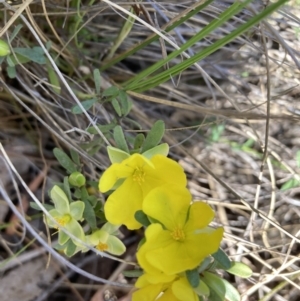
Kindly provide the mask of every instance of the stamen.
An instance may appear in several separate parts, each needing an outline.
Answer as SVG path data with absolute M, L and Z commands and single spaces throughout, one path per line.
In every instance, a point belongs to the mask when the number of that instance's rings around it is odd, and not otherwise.
M 184 241 L 185 239 L 185 234 L 183 230 L 179 228 L 177 228 L 172 231 L 174 232 L 171 232 L 171 236 L 174 240 L 179 241 Z
M 100 241 L 96 247 L 96 249 L 98 249 L 100 251 L 104 251 L 108 250 L 108 245 L 104 243 L 101 242 Z
M 132 175 L 133 181 L 137 182 L 140 186 L 145 180 L 145 171 L 140 167 L 136 167 L 136 169 L 134 171 Z

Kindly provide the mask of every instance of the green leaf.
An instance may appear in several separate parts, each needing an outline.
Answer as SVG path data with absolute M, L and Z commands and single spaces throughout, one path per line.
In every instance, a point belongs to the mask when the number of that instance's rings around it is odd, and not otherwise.
M 159 144 L 164 134 L 165 130 L 165 125 L 163 121 L 161 120 L 159 120 L 155 122 L 152 128 L 149 133 L 148 133 L 143 145 L 142 148 L 141 152 L 143 153 L 153 148 Z
M 1 39 L 0 40 L 0 57 L 4 57 L 8 55 L 8 53 L 9 55 L 11 51 L 10 50 L 8 43 Z
M 81 199 L 82 198 L 81 195 L 81 189 L 80 189 L 76 187 L 74 192 L 73 193 L 74 198 L 77 199 Z
M 15 57 L 12 53 L 11 55 L 7 56 L 7 61 L 9 65 L 13 65 L 16 66 L 14 65 L 24 64 L 31 61 L 27 58 L 19 54 L 15 54 Z
M 206 297 L 210 295 L 210 291 L 208 287 L 204 282 L 204 281 L 200 280 L 202 281 L 199 280 L 199 283 L 197 287 L 193 288 L 193 289 L 198 296 L 204 296 Z M 198 276 L 199 278 L 199 275 Z
M 300 185 L 300 181 L 294 178 L 293 178 L 289 180 L 285 183 L 284 183 L 280 189 L 281 191 L 285 191 L 291 189 L 295 187 L 298 187 Z
M 140 277 L 143 273 L 143 270 L 125 270 L 127 271 L 123 271 L 122 273 L 125 277 L 132 278 L 136 278 Z
M 129 151 L 127 143 L 121 126 L 117 125 L 114 129 L 114 138 L 118 149 L 122 150 L 127 153 L 129 153 Z
M 87 199 L 90 203 L 95 210 L 95 206 L 99 203 L 98 198 L 94 195 L 89 195 L 87 198 Z
M 110 146 L 108 146 L 107 149 L 108 155 L 111 162 L 112 163 L 120 163 L 124 160 L 128 158 L 130 155 L 128 153 L 121 150 L 117 148 Z
M 60 81 L 59 78 L 51 64 L 49 60 L 47 60 L 46 66 L 48 74 L 49 82 L 51 83 L 52 87 L 51 87 L 55 93 L 56 93 L 60 95 L 61 91 Z
M 221 125 L 217 125 L 212 127 L 211 139 L 213 142 L 217 142 L 219 141 L 221 136 L 224 131 L 225 127 L 222 123 Z
M 238 276 L 242 278 L 249 278 L 252 274 L 253 273 L 250 267 L 245 264 L 244 264 L 240 262 L 234 262 L 234 260 L 231 264 L 231 268 L 227 269 L 227 272 L 234 275 Z
M 121 107 L 121 111 L 123 116 L 124 116 L 128 115 L 132 107 L 132 102 L 128 97 L 125 91 L 121 90 L 119 90 L 119 97 L 118 97 L 120 101 Z
M 136 136 L 134 143 L 134 148 L 135 150 L 140 149 L 142 145 L 144 142 L 145 138 L 144 134 L 140 133 Z
M 15 66 L 8 66 L 6 70 L 7 72 L 8 77 L 11 79 L 17 78 L 16 77 L 16 70 Z
M 221 298 L 213 289 L 209 288 L 210 292 L 210 294 L 208 300 L 209 301 L 228 301 L 226 300 Z
M 145 157 L 149 159 L 150 159 L 155 155 L 159 154 L 165 156 L 167 156 L 169 152 L 169 145 L 167 143 L 163 143 L 163 144 L 158 145 L 155 147 L 141 154 Z
M 49 40 L 48 40 L 45 45 L 45 47 L 49 52 L 52 46 L 52 42 Z
M 103 91 L 102 96 L 109 97 L 107 96 L 117 97 L 119 94 L 119 89 L 116 87 L 114 86 L 112 86 L 108 88 Z
M 10 55 L 6 57 L 6 60 L 9 67 L 16 67 L 14 66 L 18 64 L 16 63 L 15 62 L 13 55 Z
M 16 64 L 13 59 L 14 59 L 12 55 L 10 55 L 6 57 L 6 60 L 9 67 L 15 67 Z
M 111 101 L 112 105 L 114 109 L 120 118 L 122 115 L 122 111 L 119 103 L 117 99 L 115 98 L 114 97 Z
M 146 227 L 150 225 L 151 224 L 147 216 L 142 210 L 139 210 L 135 212 L 134 216 L 136 220 L 144 226 Z
M 186 276 L 190 284 L 193 288 L 197 288 L 199 286 L 200 282 L 199 274 L 197 270 L 197 268 L 192 270 L 187 270 L 186 272 Z
M 94 81 L 96 93 L 99 95 L 101 90 L 101 78 L 99 69 L 94 69 L 93 71 Z
M 123 120 L 127 122 L 127 123 L 132 124 L 132 126 L 130 125 L 131 129 L 133 127 L 135 127 L 139 130 L 142 130 L 142 127 L 139 123 L 132 119 L 126 116 Z
M 70 149 L 70 152 L 71 158 L 76 165 L 80 166 L 80 158 L 78 152 L 74 149 Z
M 202 273 L 205 270 L 211 265 L 213 261 L 212 257 L 209 256 L 207 257 L 203 260 L 198 268 L 198 273 Z
M 106 133 L 113 129 L 117 125 L 116 120 L 113 120 L 110 124 L 104 125 L 97 125 L 97 129 L 98 127 L 100 131 L 105 134 Z M 92 126 L 88 128 L 87 131 L 88 132 L 91 134 L 98 134 L 98 131 Z
M 226 254 L 223 250 L 219 248 L 217 252 L 213 254 L 212 255 L 212 256 L 218 263 L 221 267 L 222 268 L 226 270 L 230 268 L 231 266 L 231 262 L 227 255 Z
M 65 245 L 64 244 L 65 249 L 64 247 L 64 252 L 66 255 L 66 256 L 70 257 L 74 255 L 76 253 L 76 249 L 77 247 L 73 242 L 71 239 L 70 240 L 69 239 Z
M 300 168 L 300 151 L 297 151 L 296 156 L 297 167 Z
M 93 98 L 91 99 L 85 100 L 81 102 L 81 104 L 86 112 L 88 110 L 97 102 L 97 98 Z M 72 107 L 71 110 L 73 114 L 79 114 L 83 113 L 83 111 L 80 107 L 79 105 L 76 105 Z
M 91 205 L 87 199 L 82 199 L 82 201 L 85 205 L 83 215 L 83 217 L 87 222 L 91 228 L 93 230 L 97 229 L 97 225 L 95 213 L 92 206 Z
M 26 58 L 30 59 L 30 61 L 35 62 L 39 64 L 46 64 L 46 59 L 44 55 L 44 50 L 40 47 L 34 47 L 32 48 L 15 48 L 13 49 L 15 53 L 19 54 Z
M 10 42 L 11 43 L 15 37 L 16 37 L 23 26 L 22 24 L 18 24 L 14 29 L 12 33 L 9 38 Z
M 211 295 L 213 291 L 214 291 L 221 301 L 227 300 L 230 301 L 240 301 L 240 295 L 236 289 L 227 281 L 212 273 L 208 272 L 203 272 L 203 277 L 201 278 L 206 284 L 210 289 L 211 294 L 209 298 L 211 299 Z
M 64 176 L 63 186 L 63 190 L 67 197 L 70 203 L 72 200 L 72 199 L 69 183 L 67 175 L 65 178 Z
M 36 210 L 41 211 L 42 209 L 34 202 L 30 202 L 30 207 Z M 48 211 L 52 210 L 54 207 L 54 206 L 47 204 L 43 204 L 44 208 Z
M 54 148 L 53 153 L 56 158 L 63 168 L 64 167 L 67 171 L 67 172 L 71 174 L 73 172 L 77 171 L 77 167 L 76 165 L 65 152 L 58 148 Z

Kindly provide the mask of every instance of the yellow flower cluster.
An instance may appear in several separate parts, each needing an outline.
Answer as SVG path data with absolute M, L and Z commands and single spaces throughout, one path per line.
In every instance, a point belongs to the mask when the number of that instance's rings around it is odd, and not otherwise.
M 119 225 L 123 224 L 132 230 L 137 229 L 142 226 L 135 218 L 135 212 L 142 210 L 151 223 L 145 231 L 145 241 L 137 252 L 137 261 L 145 273 L 136 281 L 137 291 L 133 293 L 133 301 L 199 301 L 197 293 L 201 288 L 191 286 L 185 272 L 197 268 L 206 257 L 218 250 L 223 234 L 223 228 L 214 229 L 208 226 L 214 217 L 214 211 L 204 202 L 192 202 L 192 197 L 186 186 L 187 182 L 185 173 L 182 168 L 177 162 L 162 155 L 154 155 L 150 159 L 140 154 L 134 154 L 120 162 L 114 163 L 105 171 L 100 180 L 99 187 L 101 192 L 113 191 L 108 198 L 104 208 L 106 218 L 112 224 Z

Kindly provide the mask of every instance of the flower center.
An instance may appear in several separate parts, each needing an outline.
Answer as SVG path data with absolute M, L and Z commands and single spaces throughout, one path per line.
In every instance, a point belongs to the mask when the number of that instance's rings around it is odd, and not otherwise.
M 97 246 L 96 245 L 96 249 L 101 250 L 99 251 L 104 251 L 108 250 L 108 245 L 105 243 L 99 242 Z
M 145 172 L 142 167 L 136 167 L 134 171 L 132 176 L 133 180 L 133 181 L 137 182 L 140 185 L 144 182 L 145 178 Z
M 55 219 L 57 223 L 61 226 L 64 226 L 70 222 L 71 218 L 72 217 L 68 214 L 66 214 L 61 217 L 56 217 Z
M 184 231 L 180 228 L 176 228 L 172 231 L 174 232 L 171 232 L 171 236 L 174 240 L 179 241 L 184 241 L 185 239 L 185 235 Z

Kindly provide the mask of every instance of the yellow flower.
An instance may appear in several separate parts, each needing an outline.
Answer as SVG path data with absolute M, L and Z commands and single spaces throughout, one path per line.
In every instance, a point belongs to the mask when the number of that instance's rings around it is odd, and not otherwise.
M 153 224 L 146 229 L 145 233 L 146 241 L 137 252 L 137 258 L 140 265 L 146 272 L 154 276 L 161 272 L 167 275 L 172 275 L 193 269 L 198 266 L 205 257 L 217 251 L 223 234 L 223 228 L 214 229 L 208 226 L 214 217 L 214 213 L 210 206 L 202 202 L 197 202 L 190 204 L 191 200 L 191 196 L 189 192 L 186 188 L 179 188 L 173 185 L 164 185 L 153 190 L 147 195 L 143 203 L 143 212 L 158 222 Z
M 147 274 L 144 274 L 137 280 L 136 287 L 140 288 L 132 294 L 132 301 L 200 301 L 197 295 L 189 283 L 186 277 L 176 277 L 173 281 L 166 283 L 154 283 L 148 282 Z
M 142 210 L 142 204 L 145 197 L 151 190 L 159 186 L 169 183 L 182 187 L 186 187 L 186 176 L 181 166 L 176 162 L 162 155 L 156 155 L 148 159 L 142 155 L 138 154 L 134 154 L 120 163 L 113 163 L 103 174 L 99 183 L 99 191 L 106 192 L 117 186 L 116 190 L 110 195 L 104 207 L 105 215 L 109 222 L 116 225 L 124 224 L 131 230 L 140 228 L 141 224 L 135 219 L 134 215 L 138 210 Z
M 55 222 L 48 217 L 45 218 L 49 227 L 58 229 L 58 243 L 63 246 L 71 237 L 61 229 L 64 228 L 79 240 L 79 241 L 73 240 L 74 244 L 78 246 L 85 238 L 84 232 L 81 226 L 78 222 L 82 219 L 85 205 L 83 201 L 77 201 L 70 203 L 65 193 L 59 186 L 55 185 L 51 190 L 50 194 L 55 206 L 55 209 L 50 210 L 49 213 L 55 221 Z

